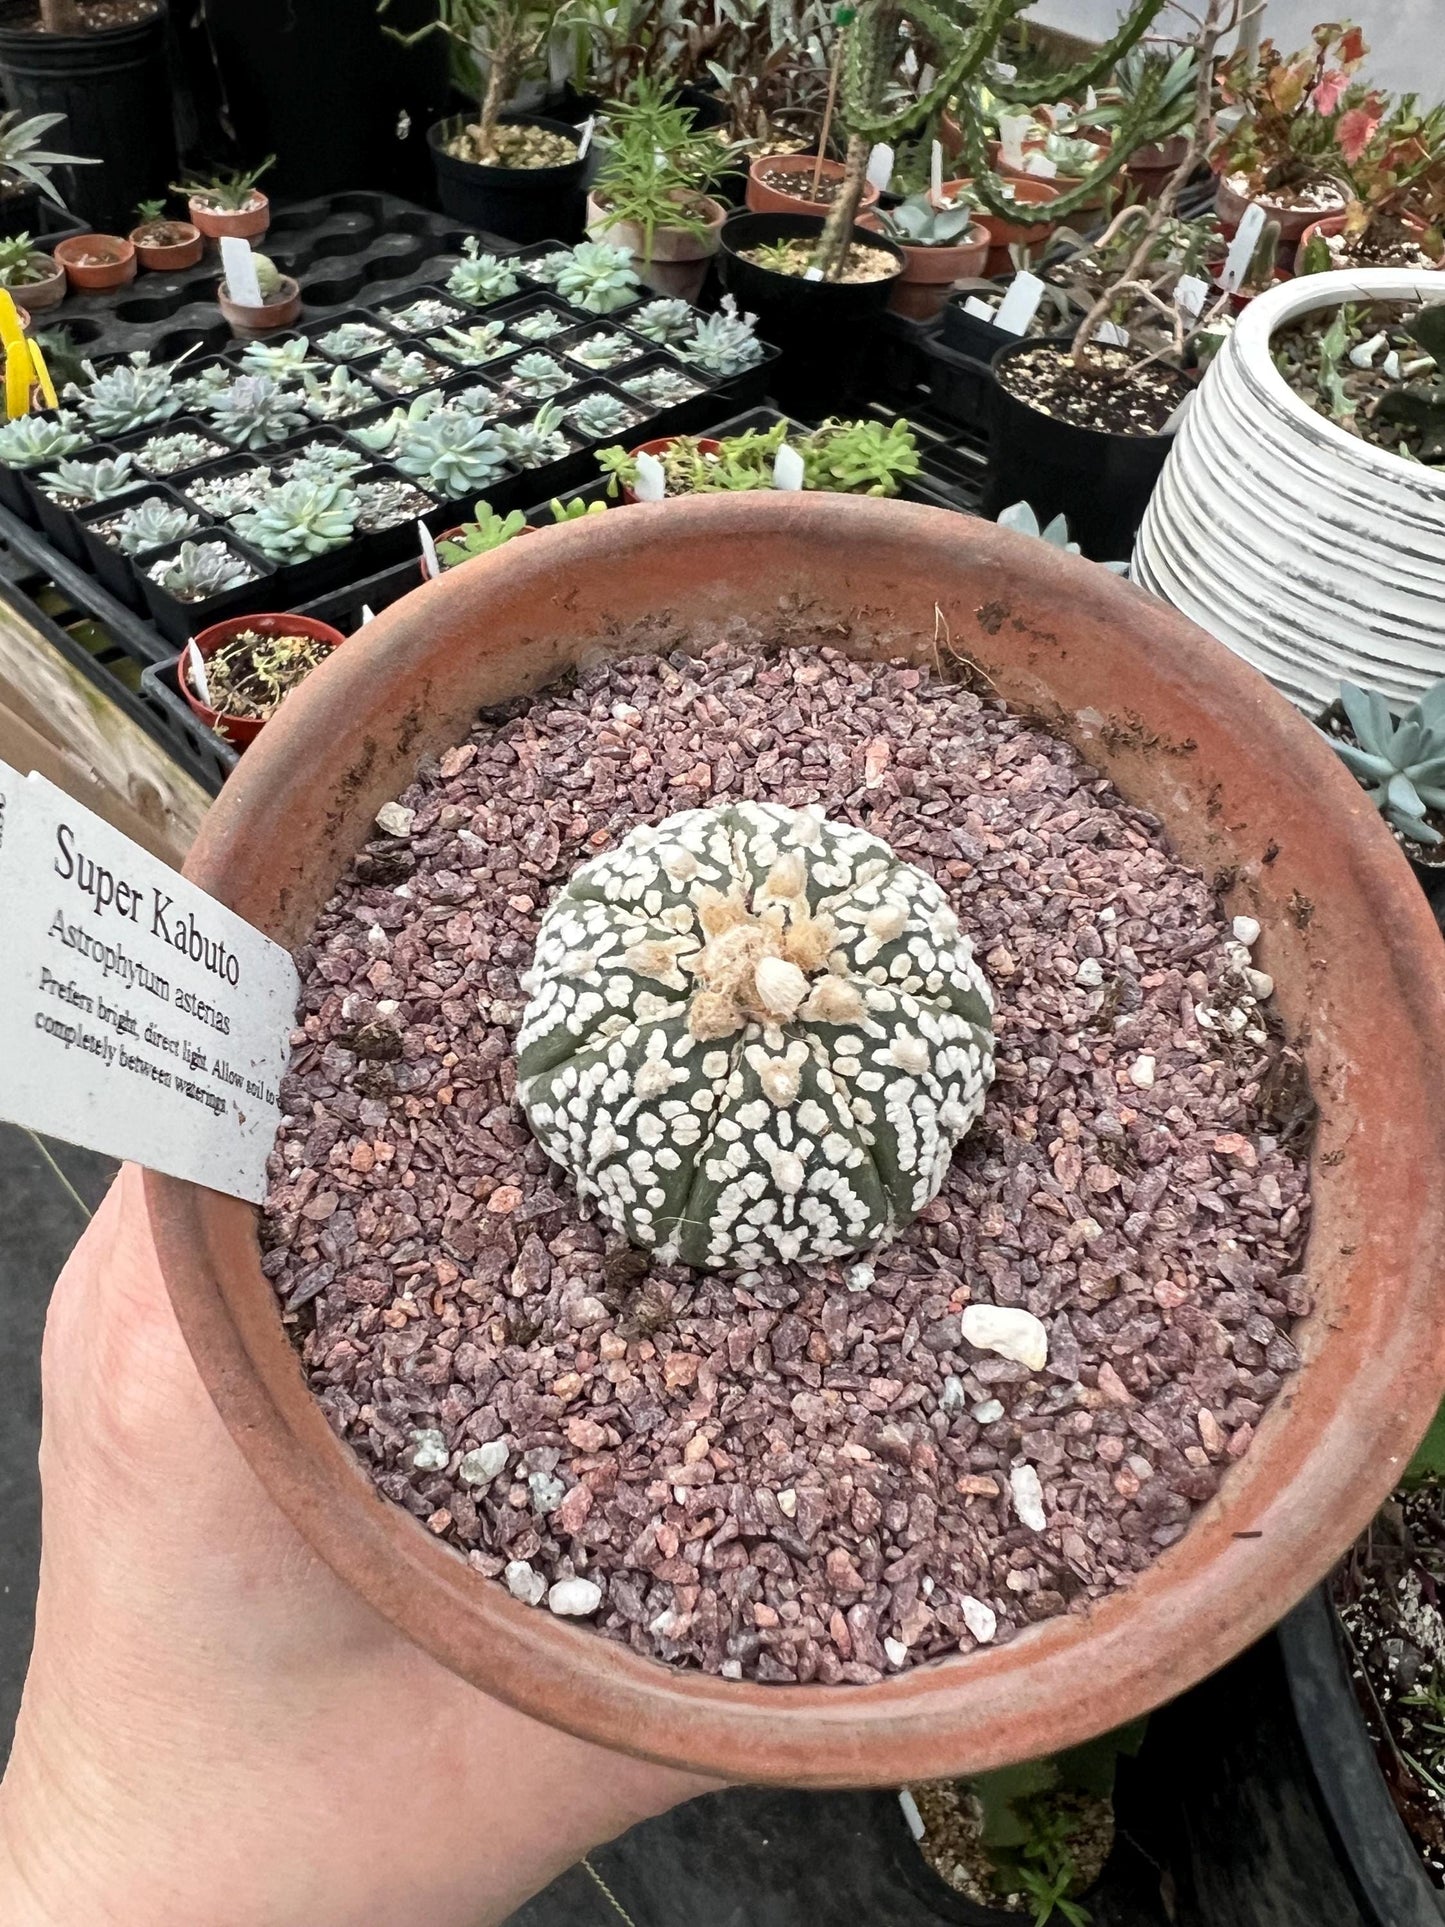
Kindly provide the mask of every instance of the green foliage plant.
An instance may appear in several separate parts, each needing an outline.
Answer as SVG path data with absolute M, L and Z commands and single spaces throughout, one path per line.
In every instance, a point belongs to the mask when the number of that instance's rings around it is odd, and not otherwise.
M 606 114 L 605 154 L 592 192 L 605 217 L 598 231 L 602 239 L 622 227 L 634 227 L 642 234 L 641 260 L 651 261 L 659 227 L 701 239 L 709 232 L 716 215 L 706 198 L 708 190 L 733 163 L 733 147 L 695 129 L 692 110 L 682 105 L 673 91 L 652 76 L 640 75 L 624 98 L 611 103 Z
M 1435 848 L 1445 840 L 1427 819 L 1428 814 L 1445 812 L 1445 683 L 1444 679 L 1431 687 L 1397 722 L 1381 694 L 1342 681 L 1339 699 L 1355 741 L 1324 732 L 1327 741 L 1365 788 L 1371 800 L 1393 829 L 1412 844 Z

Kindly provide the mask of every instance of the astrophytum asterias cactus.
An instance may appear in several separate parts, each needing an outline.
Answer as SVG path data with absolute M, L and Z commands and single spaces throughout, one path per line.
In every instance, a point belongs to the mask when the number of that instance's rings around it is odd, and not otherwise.
M 632 831 L 616 849 L 580 867 L 544 915 L 518 1047 L 519 1096 L 538 1140 L 613 1225 L 661 1257 L 714 1268 L 839 1257 L 887 1240 L 937 1194 L 955 1145 L 979 1114 L 992 1073 L 991 995 L 957 919 L 934 880 L 903 862 L 876 836 L 809 811 L 746 802 L 684 813 Z

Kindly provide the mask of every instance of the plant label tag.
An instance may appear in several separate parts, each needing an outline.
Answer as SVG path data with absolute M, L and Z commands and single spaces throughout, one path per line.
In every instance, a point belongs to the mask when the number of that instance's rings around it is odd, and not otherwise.
M 244 306 L 259 307 L 264 305 L 254 258 L 249 242 L 237 236 L 221 236 L 220 243 L 224 273 L 228 293 L 232 299 Z
M 204 660 L 194 639 L 190 639 L 187 644 L 186 654 L 188 679 L 194 692 L 207 707 L 213 707 Z
M 778 448 L 774 461 L 773 478 L 774 488 L 787 491 L 801 491 L 804 486 L 804 462 L 798 451 L 785 443 Z
M 1168 434 L 1176 431 L 1183 421 L 1186 413 L 1195 398 L 1197 390 L 1192 389 L 1181 400 L 1166 422 L 1161 432 Z
M 1124 347 L 1129 346 L 1130 338 L 1128 331 L 1115 322 L 1105 320 L 1099 324 L 1096 333 L 1096 340 L 1103 344 Z
M 1229 247 L 1224 268 L 1220 278 L 1220 286 L 1227 292 L 1234 292 L 1242 285 L 1257 249 L 1266 221 L 1265 209 L 1258 203 L 1252 203 L 1245 211 L 1234 239 Z
M 1005 165 L 1020 170 L 1024 167 L 1024 140 L 1034 130 L 1036 125 L 1032 117 L 1027 115 L 1000 115 L 999 120 L 1001 158 Z
M 1020 270 L 1015 276 L 1000 305 L 991 317 L 995 325 L 1006 332 L 1021 336 L 1025 334 L 1035 315 L 1046 291 L 1046 284 L 1037 276 L 1027 270 Z
M 1039 150 L 1029 150 L 1024 157 L 1024 172 L 1038 179 L 1051 179 L 1057 176 L 1058 171 L 1057 164 Z
M 941 192 L 943 180 L 943 151 L 941 142 L 936 139 L 931 142 L 930 173 L 930 183 L 931 195 L 936 201 Z
M 996 324 L 996 311 L 979 295 L 968 295 L 962 305 L 965 313 L 992 324 Z
M 816 266 L 810 266 L 803 275 L 804 281 L 821 282 L 824 278 L 824 271 Z
M 1183 275 L 1176 282 L 1174 292 L 1175 302 L 1182 313 L 1195 319 L 1201 314 L 1209 293 L 1208 284 L 1200 277 L 1192 275 Z
M 924 64 L 919 77 L 918 92 L 920 96 L 929 94 L 935 85 L 937 77 L 936 70 L 932 64 Z
M 257 1203 L 265 1196 L 267 1161 L 279 1120 L 278 1092 L 287 1061 L 300 980 L 287 951 L 38 775 L 26 778 L 0 763 L 0 910 L 6 930 L 4 999 L 0 1001 L 0 1115 L 22 1126 Z
M 424 521 L 419 519 L 417 523 L 417 527 L 422 558 L 422 570 L 426 579 L 436 579 L 442 572 L 438 554 L 432 533 Z
M 369 605 L 364 603 L 361 607 L 359 623 L 359 627 L 363 627 L 375 620 L 375 613 Z
M 596 115 L 590 115 L 582 125 L 578 145 L 577 156 L 579 160 L 586 157 L 594 134 L 596 123 Z
M 878 143 L 870 151 L 866 168 L 866 180 L 881 194 L 887 190 L 894 166 L 894 149 L 888 143 Z
M 638 454 L 636 461 L 637 472 L 633 490 L 638 502 L 660 502 L 666 498 L 666 476 L 661 462 L 652 454 L 644 451 Z

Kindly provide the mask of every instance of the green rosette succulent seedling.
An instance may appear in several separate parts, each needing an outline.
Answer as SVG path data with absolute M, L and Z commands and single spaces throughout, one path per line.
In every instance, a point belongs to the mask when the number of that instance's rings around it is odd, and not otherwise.
M 878 210 L 876 217 L 880 229 L 891 239 L 908 247 L 955 247 L 966 238 L 976 221 L 975 207 L 964 193 L 947 205 L 936 205 L 927 191 L 909 197 L 890 210 Z M 1089 153 L 1097 159 L 1097 150 L 1089 148 Z
M 154 497 L 123 511 L 117 515 L 106 538 L 125 555 L 139 555 L 189 536 L 200 526 L 198 517 L 181 506 Z
M 427 419 L 442 406 L 442 399 L 439 393 L 432 391 L 415 397 L 406 407 L 398 407 L 374 421 L 350 426 L 343 431 L 349 439 L 373 455 L 390 455 L 399 444 L 404 433 L 416 424 Z
M 68 383 L 63 397 L 74 403 L 97 437 L 119 436 L 169 419 L 183 406 L 169 367 L 153 365 L 147 351 L 138 352 L 98 374 L 92 361 L 83 362 L 86 384 Z
M 219 395 L 228 389 L 235 377 L 233 369 L 222 362 L 214 362 L 188 375 L 178 375 L 173 386 L 180 407 L 204 413 Z
M 387 310 L 390 324 L 400 332 L 418 335 L 442 329 L 461 320 L 464 311 L 455 304 L 433 296 L 422 296 L 404 307 Z
M 329 421 L 343 420 L 362 412 L 376 404 L 376 393 L 370 385 L 344 367 L 334 368 L 324 380 L 309 372 L 303 377 L 305 397 L 301 404 L 307 414 L 316 420 Z
M 441 409 L 416 422 L 409 421 L 400 429 L 393 455 L 395 466 L 408 476 L 433 488 L 441 496 L 452 501 L 486 487 L 505 471 L 508 456 L 499 431 L 480 418 L 461 410 Z
M 702 385 L 677 368 L 657 367 L 629 377 L 620 377 L 618 384 L 626 393 L 651 409 L 660 410 L 680 404 L 703 392 Z
M 350 541 L 354 534 L 357 506 L 348 482 L 339 477 L 301 476 L 273 488 L 254 508 L 236 516 L 232 522 L 238 534 L 267 559 L 285 565 L 326 554 Z
M 680 299 L 663 297 L 647 303 L 628 319 L 628 327 L 660 346 L 668 346 L 684 340 L 692 333 L 697 318 L 696 312 L 688 302 Z
M 446 283 L 447 291 L 473 306 L 486 306 L 519 293 L 521 283 L 511 260 L 483 250 L 479 237 L 470 234 L 463 242 L 464 259 L 451 270 Z
M 697 321 L 690 338 L 677 346 L 676 352 L 682 359 L 712 375 L 725 378 L 739 374 L 761 361 L 765 351 L 756 334 L 756 316 L 739 314 L 735 298 L 727 294 L 718 312 Z
M 91 438 L 81 431 L 74 415 L 63 413 L 55 416 L 23 415 L 0 425 L 0 462 L 14 469 L 29 469 L 70 454 L 85 447 Z
M 413 393 L 446 378 L 450 371 L 444 364 L 416 349 L 406 350 L 396 345 L 385 352 L 369 372 L 378 385 L 398 393 Z
M 310 342 L 302 337 L 295 337 L 284 341 L 273 343 L 254 341 L 247 344 L 241 355 L 241 367 L 244 372 L 269 376 L 279 382 L 297 381 L 320 366 Z
M 520 355 L 509 367 L 504 377 L 508 390 L 524 400 L 543 400 L 565 390 L 574 379 L 558 360 L 548 354 L 532 352 Z
M 53 469 L 40 476 L 38 485 L 45 495 L 61 506 L 74 507 L 86 506 L 114 498 L 135 488 L 139 479 L 135 473 L 133 459 L 129 452 L 92 461 L 63 460 Z
M 317 346 L 332 359 L 342 362 L 363 359 L 379 352 L 389 344 L 391 337 L 385 330 L 373 323 L 353 320 L 342 323 L 328 332 L 317 336 Z
M 304 477 L 312 479 L 349 479 L 367 465 L 365 456 L 357 449 L 334 443 L 317 440 L 307 444 L 278 468 L 277 473 L 284 481 Z
M 558 248 L 528 260 L 523 265 L 523 269 L 528 278 L 536 283 L 555 288 L 561 275 L 572 259 L 572 249 Z
M 1355 774 L 1386 821 L 1408 842 L 1433 848 L 1445 843 L 1445 837 L 1426 819 L 1430 813 L 1445 814 L 1445 683 L 1445 679 L 1435 684 L 1396 721 L 1382 696 L 1344 681 L 1340 687 L 1340 701 L 1355 742 L 1321 731 L 1344 764 Z
M 382 476 L 355 482 L 356 530 L 363 534 L 374 534 L 408 523 L 414 523 L 437 506 L 436 500 L 414 483 L 397 476 Z
M 197 542 L 185 541 L 175 555 L 161 558 L 147 567 L 146 574 L 166 593 L 183 603 L 201 603 L 255 579 L 257 572 L 251 564 L 221 540 Z
M 506 399 L 494 388 L 484 381 L 478 381 L 450 394 L 446 400 L 447 407 L 469 414 L 480 419 L 490 419 L 504 412 L 508 405 Z
M 234 448 L 253 450 L 284 441 L 311 424 L 297 397 L 268 375 L 240 374 L 208 404 L 208 419 L 217 434 Z
M 229 523 L 240 514 L 255 508 L 275 485 L 272 471 L 264 466 L 258 465 L 221 474 L 203 477 L 187 483 L 186 493 L 209 517 Z
M 609 371 L 625 361 L 638 358 L 640 350 L 628 337 L 613 330 L 601 329 L 585 337 L 564 350 L 566 357 L 595 372 Z
M 631 408 L 618 397 L 599 391 L 581 398 L 571 410 L 570 423 L 577 433 L 589 442 L 604 441 L 623 433 L 640 419 L 638 412 Z
M 571 451 L 571 444 L 562 429 L 563 411 L 560 404 L 554 402 L 543 405 L 531 420 L 520 424 L 500 424 L 496 431 L 507 458 L 519 469 L 530 470 L 562 459 Z
M 551 309 L 543 308 L 509 322 L 510 332 L 519 339 L 531 343 L 538 343 L 553 339 L 559 334 L 567 332 L 572 323 Z
M 438 544 L 438 558 L 444 569 L 455 567 L 477 555 L 490 552 L 524 532 L 528 525 L 523 510 L 514 510 L 505 516 L 499 516 L 486 501 L 478 501 L 474 507 L 472 520 L 461 525 L 452 535 Z
M 474 324 L 469 327 L 449 326 L 427 338 L 426 346 L 433 353 L 462 367 L 471 368 L 483 365 L 508 351 L 505 325 L 501 320 Z
M 608 313 L 624 306 L 634 299 L 640 283 L 629 250 L 601 242 L 590 241 L 579 243 L 558 275 L 556 283 L 557 292 L 572 305 L 591 313 Z
M 839 1258 L 886 1243 L 937 1195 L 956 1145 L 981 1112 L 993 1067 L 991 991 L 939 886 L 871 834 L 809 810 L 746 802 L 680 814 L 633 830 L 615 849 L 583 865 L 550 905 L 541 925 L 518 1044 L 518 1096 L 537 1139 L 614 1228 L 666 1260 L 717 1269 Z

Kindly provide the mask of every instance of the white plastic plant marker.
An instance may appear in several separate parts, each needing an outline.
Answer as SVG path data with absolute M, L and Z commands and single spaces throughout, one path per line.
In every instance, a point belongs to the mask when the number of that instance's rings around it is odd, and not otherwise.
M 1028 135 L 1037 127 L 1031 115 L 1001 115 L 998 122 L 1000 135 L 1000 153 L 1003 164 L 1016 169 L 1023 169 L 1025 163 L 1024 142 Z
M 637 472 L 632 491 L 639 502 L 660 502 L 666 498 L 666 477 L 662 464 L 656 456 L 644 451 L 638 454 L 636 464 Z
M 220 243 L 225 280 L 229 296 L 242 306 L 261 307 L 264 303 L 253 253 L 248 240 L 234 236 L 221 236 Z
M 1046 285 L 1042 279 L 1026 269 L 1017 273 L 992 319 L 995 325 L 1006 332 L 1021 336 L 1025 334 L 1035 315 L 1046 291 Z
M 1197 318 L 1202 312 L 1209 295 L 1209 285 L 1203 278 L 1192 275 L 1182 275 L 1176 283 L 1174 290 L 1175 302 L 1181 312 L 1192 318 Z
M 375 613 L 369 605 L 364 603 L 361 608 L 359 626 L 363 627 L 375 620 Z
M 799 491 L 803 489 L 805 472 L 803 459 L 797 450 L 785 443 L 779 447 L 775 456 L 773 471 L 773 486 L 786 491 Z
M 866 168 L 866 179 L 880 194 L 886 191 L 891 178 L 895 159 L 893 147 L 886 143 L 878 143 L 870 150 Z
M 1033 177 L 1045 180 L 1055 178 L 1058 173 L 1057 164 L 1040 150 L 1029 150 L 1024 157 L 1023 171 Z
M 912 1838 L 916 1841 L 921 1841 L 925 1835 L 925 1827 L 914 1797 L 908 1788 L 899 1789 L 898 1799 Z
M 596 118 L 595 115 L 588 117 L 581 127 L 578 145 L 577 156 L 579 160 L 586 157 L 595 131 Z
M 1105 345 L 1128 347 L 1130 340 L 1129 332 L 1117 323 L 1106 320 L 1099 324 L 1094 339 Z
M 931 92 L 937 78 L 936 70 L 932 64 L 924 64 L 919 77 L 918 93 L 920 97 Z
M 931 142 L 930 169 L 930 189 L 932 197 L 936 200 L 941 191 L 943 179 L 943 151 L 941 142 L 936 139 Z
M 204 660 L 194 639 L 190 639 L 187 644 L 187 673 L 193 691 L 207 707 L 213 707 Z
M 1266 215 L 1262 204 L 1252 203 L 1245 211 L 1234 239 L 1229 247 L 1224 268 L 1220 278 L 1220 287 L 1229 292 L 1237 291 L 1242 284 L 1255 254 L 1266 223 Z
M 418 519 L 417 527 L 422 558 L 423 575 L 428 579 L 436 579 L 443 572 L 433 536 L 425 521 Z
M 300 979 L 288 952 L 43 778 L 0 766 L 0 913 L 4 916 L 6 996 L 0 1002 L 0 1114 L 16 1124 L 254 1202 L 265 1196 L 267 1160 L 279 1121 L 278 1089 L 286 1067 Z
M 975 295 L 968 295 L 963 302 L 963 311 L 990 324 L 996 323 L 996 312 L 982 297 Z
M 803 280 L 817 282 L 824 280 L 824 272 L 820 267 L 810 266 L 804 273 Z

